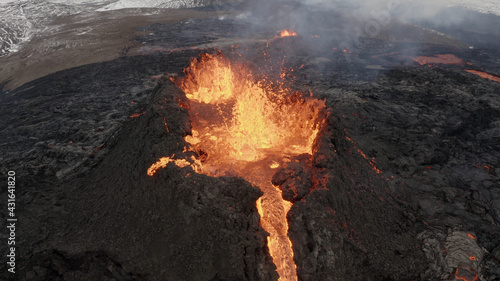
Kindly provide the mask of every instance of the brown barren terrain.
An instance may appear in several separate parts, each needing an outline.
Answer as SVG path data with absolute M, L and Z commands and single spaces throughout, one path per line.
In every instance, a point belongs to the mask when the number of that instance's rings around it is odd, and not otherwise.
M 124 9 L 115 11 L 75 15 L 55 20 L 48 27 L 50 31 L 37 35 L 28 43 L 23 46 L 19 52 L 0 58 L 0 85 L 6 90 L 12 90 L 28 82 L 55 72 L 83 65 L 112 60 L 121 56 L 134 55 L 141 44 L 132 39 L 149 31 L 138 29 L 152 23 L 159 23 L 176 22 L 191 19 L 214 16 L 215 12 L 206 12 L 189 9 Z

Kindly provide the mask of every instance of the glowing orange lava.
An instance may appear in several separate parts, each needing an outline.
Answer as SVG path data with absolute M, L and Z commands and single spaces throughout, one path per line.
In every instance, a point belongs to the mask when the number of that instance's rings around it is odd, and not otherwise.
M 297 33 L 295 31 L 291 30 L 283 30 L 279 32 L 279 37 L 283 38 L 284 37 L 298 36 L 297 35 Z
M 426 65 L 433 66 L 437 64 L 444 64 L 459 65 L 463 65 L 463 60 L 459 58 L 452 54 L 439 54 L 432 57 L 420 56 L 413 59 L 413 60 L 421 65 Z
M 182 168 L 183 167 L 192 166 L 193 170 L 198 171 L 201 164 L 199 160 L 193 157 L 191 158 L 192 162 L 187 161 L 189 160 L 183 159 L 173 159 L 170 157 L 163 157 L 158 160 L 158 161 L 151 165 L 147 172 L 148 175 L 151 176 L 155 174 L 159 169 L 164 168 L 170 163 L 172 162 L 173 163 L 177 166 Z M 173 158 L 176 155 L 172 155 Z
M 146 112 L 141 112 L 143 113 L 135 113 L 129 116 L 131 118 L 135 118 L 139 117 L 145 113 Z
M 319 113 L 324 107 L 324 102 L 315 99 L 301 97 L 300 93 L 292 93 L 284 87 L 279 87 L 271 91 L 260 84 L 253 81 L 245 66 L 240 64 L 232 64 L 220 55 L 205 55 L 198 61 L 194 61 L 186 72 L 188 76 L 175 82 L 183 89 L 191 103 L 192 111 L 201 110 L 196 116 L 202 117 L 192 121 L 193 129 L 193 135 L 186 137 L 186 142 L 196 146 L 199 142 L 204 144 L 200 148 L 213 158 L 218 157 L 217 161 L 232 162 L 241 160 L 254 162 L 265 159 L 271 155 L 279 155 L 278 163 L 284 155 L 296 155 L 304 153 L 312 154 L 312 144 L 319 129 Z M 224 155 L 219 155 L 220 151 L 224 151 Z
M 475 70 L 464 70 L 466 71 L 473 74 L 477 75 L 483 78 L 498 82 L 500 82 L 500 77 L 495 76 L 488 73 Z
M 278 272 L 280 281 L 297 280 L 296 267 L 293 258 L 292 244 L 288 236 L 288 224 L 286 215 L 292 206 L 291 202 L 283 200 L 281 190 L 271 184 L 271 178 L 285 157 L 302 154 L 312 154 L 312 144 L 324 119 L 322 113 L 325 107 L 324 102 L 292 92 L 283 85 L 275 86 L 271 89 L 257 82 L 245 65 L 231 62 L 220 54 L 212 55 L 206 54 L 197 60 L 193 60 L 184 78 L 173 80 L 183 90 L 190 101 L 190 108 L 192 135 L 185 137 L 185 141 L 197 152 L 206 156 L 199 165 L 193 161 L 178 163 L 195 167 L 196 172 L 212 176 L 240 176 L 261 189 L 263 193 L 256 206 L 261 217 L 261 225 L 270 235 L 268 239 L 268 247 Z M 152 174 L 158 169 L 176 161 L 166 156 L 150 167 Z
M 468 267 L 462 266 L 458 266 L 454 274 L 455 280 L 468 281 L 475 281 L 479 280 L 479 276 L 477 274 L 474 269 Z
M 377 168 L 375 158 L 373 157 L 370 159 L 368 157 L 361 149 L 357 148 L 354 142 L 350 137 L 346 136 L 346 139 L 354 144 L 354 146 L 357 150 L 358 153 L 364 158 L 368 160 L 370 160 L 370 166 L 371 165 L 373 170 L 378 174 L 383 174 L 383 172 Z

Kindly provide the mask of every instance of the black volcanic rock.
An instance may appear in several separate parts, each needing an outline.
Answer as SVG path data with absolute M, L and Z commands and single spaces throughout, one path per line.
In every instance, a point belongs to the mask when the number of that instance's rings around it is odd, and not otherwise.
M 310 190 L 313 186 L 311 171 L 305 161 L 299 162 L 299 160 L 295 160 L 298 162 L 285 163 L 274 175 L 272 179 L 272 183 L 277 186 L 282 190 L 282 195 L 283 199 L 291 202 L 295 202 L 300 200 L 309 194 Z
M 330 115 L 315 144 L 315 153 L 313 157 L 315 185 L 312 192 L 305 199 L 294 204 L 288 215 L 290 227 L 289 234 L 292 241 L 299 280 L 409 280 L 418 278 L 425 268 L 423 252 L 418 248 L 419 242 L 415 238 L 408 212 L 411 208 L 400 199 L 388 188 L 385 178 L 377 173 L 353 143 L 349 140 L 339 119 L 335 115 Z
M 183 157 L 184 136 L 190 132 L 187 109 L 178 106 L 178 101 L 186 96 L 167 79 L 154 90 L 144 114 L 125 123 L 112 144 L 109 153 L 91 173 L 63 184 L 55 189 L 51 197 L 56 203 L 51 212 L 58 215 L 45 218 L 42 228 L 48 233 L 40 238 L 40 230 L 26 229 L 23 234 L 26 256 L 38 257 L 42 250 L 49 251 L 54 249 L 66 256 L 77 256 L 84 252 L 99 251 L 119 262 L 125 273 L 151 280 L 276 280 L 277 276 L 266 247 L 266 234 L 259 225 L 259 217 L 254 203 L 262 194 L 259 189 L 238 178 L 214 178 L 194 173 L 190 167 L 180 168 L 171 164 L 150 177 L 146 173 L 149 166 L 164 156 Z M 37 262 L 28 258 L 20 275 L 27 279 L 27 274 L 35 269 Z M 75 275 L 75 280 L 87 280 L 83 277 Z M 43 211 L 39 208 L 31 212 Z
M 149 280 L 271 280 L 276 276 L 265 245 L 265 233 L 260 227 L 255 202 L 262 192 L 239 178 L 213 178 L 196 174 L 189 168 L 180 169 L 171 164 L 151 177 L 146 175 L 146 169 L 160 157 L 174 155 L 181 157 L 184 143 L 182 137 L 190 131 L 187 110 L 177 105 L 184 94 L 167 79 L 156 88 L 151 100 L 151 106 L 144 115 L 126 125 L 116 147 L 93 175 L 81 181 L 84 185 L 80 189 L 82 196 L 90 192 L 89 198 L 115 198 L 114 203 L 104 200 L 94 206 L 93 210 L 88 210 L 83 217 L 94 217 L 88 224 L 94 230 L 87 234 L 95 241 L 102 241 L 100 247 L 118 257 L 127 270 L 147 275 Z M 78 195 L 78 205 L 82 204 L 84 200 Z M 131 225 L 123 224 L 123 218 L 127 219 Z M 96 209 L 107 211 L 96 213 Z M 127 230 L 126 236 L 120 229 Z M 111 243 L 105 243 L 110 237 Z M 169 130 L 164 127 L 167 122 Z M 108 211 L 118 216 L 110 215 Z
M 331 105 L 335 108 L 335 115 L 345 127 L 350 137 L 369 159 L 373 159 L 386 178 L 389 188 L 418 210 L 411 225 L 421 238 L 430 266 L 425 276 L 437 276 L 447 278 L 454 274 L 458 265 L 470 263 L 469 256 L 464 256 L 456 249 L 442 255 L 442 250 L 449 241 L 456 241 L 454 234 L 460 231 L 472 234 L 479 247 L 491 251 L 498 246 L 499 221 L 496 204 L 500 183 L 497 172 L 500 158 L 496 134 L 500 118 L 498 93 L 500 85 L 496 82 L 470 75 L 461 69 L 452 69 L 421 67 L 406 67 L 395 69 L 371 83 L 351 83 L 347 92 L 344 85 L 335 86 L 335 81 L 323 88 Z M 475 256 L 474 268 L 485 278 L 494 278 L 499 264 L 487 254 L 481 259 Z M 320 154 L 314 161 L 319 163 L 319 167 L 333 167 L 334 162 L 326 160 L 340 157 L 331 153 L 331 149 L 340 150 L 337 144 L 327 143 L 330 149 L 319 150 Z M 462 257 L 460 262 L 450 263 L 450 257 Z

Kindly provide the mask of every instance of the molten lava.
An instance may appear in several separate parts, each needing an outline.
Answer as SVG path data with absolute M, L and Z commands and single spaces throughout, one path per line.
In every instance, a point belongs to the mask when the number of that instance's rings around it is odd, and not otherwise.
M 295 31 L 291 30 L 283 30 L 279 32 L 279 37 L 283 38 L 284 37 L 298 36 L 297 35 L 297 33 Z
M 455 280 L 468 281 L 477 281 L 479 280 L 479 276 L 477 274 L 474 269 L 464 266 L 458 266 L 456 270 L 454 276 Z
M 433 57 L 420 56 L 412 59 L 421 65 L 426 65 L 432 67 L 436 66 L 439 64 L 456 65 L 463 66 L 464 64 L 463 60 L 459 58 L 452 54 L 439 54 Z M 488 73 L 476 70 L 465 69 L 465 71 L 496 82 L 500 82 L 500 77 L 492 75 Z M 466 64 L 471 65 L 468 61 Z
M 147 172 L 148 175 L 151 176 L 155 174 L 159 169 L 164 168 L 170 163 L 172 162 L 173 163 L 177 166 L 182 168 L 185 167 L 190 166 L 192 167 L 194 171 L 198 171 L 201 164 L 199 160 L 193 157 L 191 158 L 192 162 L 187 161 L 189 160 L 183 159 L 173 159 L 170 157 L 163 157 L 158 160 L 158 161 L 151 165 Z M 176 155 L 172 155 L 173 158 Z
M 474 70 L 464 70 L 466 71 L 473 74 L 477 75 L 483 78 L 498 82 L 500 82 L 500 77 L 495 76 L 485 72 Z
M 463 65 L 463 60 L 459 58 L 452 54 L 439 54 L 432 57 L 420 56 L 413 59 L 413 60 L 421 65 L 435 66 L 438 64 L 459 65 Z
M 229 162 L 233 167 L 235 162 L 241 160 L 255 162 L 265 159 L 273 155 L 278 155 L 279 159 L 267 159 L 270 161 L 275 160 L 278 164 L 284 155 L 312 154 L 312 144 L 319 129 L 318 122 L 320 122 L 319 114 L 324 107 L 324 102 L 315 99 L 301 97 L 300 93 L 291 93 L 283 85 L 272 90 L 266 88 L 262 85 L 253 81 L 245 66 L 240 64 L 232 64 L 220 55 L 205 55 L 198 61 L 193 61 L 187 72 L 187 77 L 176 82 L 191 102 L 191 110 L 197 118 L 192 120 L 193 134 L 187 137 L 186 141 L 207 153 L 213 160 L 210 164 L 219 161 Z
M 283 200 L 281 190 L 270 182 L 275 171 L 287 157 L 302 154 L 312 154 L 312 146 L 323 120 L 324 102 L 291 91 L 283 85 L 268 87 L 256 81 L 246 66 L 240 63 L 232 63 L 221 55 L 212 55 L 206 54 L 191 62 L 185 77 L 174 81 L 185 93 L 190 102 L 190 112 L 192 128 L 192 135 L 186 137 L 185 141 L 202 156 L 200 165 L 195 160 L 182 162 L 166 157 L 161 159 L 148 170 L 149 176 L 172 161 L 180 167 L 190 165 L 197 172 L 212 176 L 240 176 L 261 189 L 263 193 L 256 206 L 261 217 L 261 225 L 270 235 L 268 239 L 268 247 L 278 272 L 280 281 L 297 280 L 296 267 L 293 258 L 292 244 L 287 235 L 288 227 L 286 215 L 292 206 L 291 202 Z
M 131 118 L 135 118 L 139 117 L 145 113 L 143 112 L 141 113 L 135 113 L 129 116 Z

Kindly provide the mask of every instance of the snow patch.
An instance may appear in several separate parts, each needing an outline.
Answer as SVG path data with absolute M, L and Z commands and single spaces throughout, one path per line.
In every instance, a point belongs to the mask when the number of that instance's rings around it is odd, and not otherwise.
M 469 10 L 470 10 L 482 13 L 500 15 L 500 2 L 497 0 L 456 0 L 454 1 L 456 6 L 461 6 Z
M 175 9 L 182 8 L 189 8 L 193 7 L 204 6 L 202 2 L 194 0 L 120 0 L 105 6 L 96 11 L 103 11 L 116 10 L 130 8 L 177 8 Z
M 62 0 L 59 4 L 58 1 L 51 1 L 35 0 L 7 2 L 9 0 L 0 0 L 0 32 L 0 57 L 8 55 L 10 53 L 19 51 L 24 43 L 29 41 L 38 34 L 47 31 L 47 25 L 55 18 L 78 14 L 89 9 L 82 5 L 73 5 L 64 4 Z

